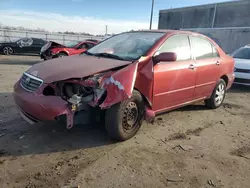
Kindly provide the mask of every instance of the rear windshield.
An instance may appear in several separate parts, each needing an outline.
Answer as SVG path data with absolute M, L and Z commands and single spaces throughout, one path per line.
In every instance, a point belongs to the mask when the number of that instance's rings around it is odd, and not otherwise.
M 71 42 L 69 42 L 65 44 L 66 47 L 71 48 L 75 47 L 79 42 L 73 41 Z

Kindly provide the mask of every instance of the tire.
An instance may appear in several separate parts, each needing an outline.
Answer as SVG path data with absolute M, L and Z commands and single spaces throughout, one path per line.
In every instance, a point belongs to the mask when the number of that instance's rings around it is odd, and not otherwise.
M 112 106 L 106 111 L 105 118 L 105 126 L 108 133 L 110 137 L 116 140 L 120 141 L 124 141 L 134 136 L 139 130 L 141 126 L 143 120 L 144 114 L 144 103 L 143 99 L 141 95 L 138 91 L 133 91 L 133 93 L 132 97 Z M 130 117 L 127 115 L 131 115 Z
M 61 58 L 65 56 L 69 56 L 68 55 L 62 52 L 61 52 L 56 56 L 59 58 Z
M 14 53 L 14 49 L 13 51 L 12 47 L 7 46 L 3 48 L 3 53 L 6 55 L 10 55 Z
M 210 99 L 205 100 L 205 104 L 208 108 L 215 109 L 221 106 L 224 100 L 226 92 L 226 84 L 224 80 L 222 79 L 220 79 L 218 83 L 217 83 L 215 88 L 210 98 Z

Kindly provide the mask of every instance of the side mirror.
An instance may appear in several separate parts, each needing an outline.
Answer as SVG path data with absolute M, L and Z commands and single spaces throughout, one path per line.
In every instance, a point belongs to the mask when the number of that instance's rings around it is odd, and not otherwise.
M 177 60 L 177 54 L 173 52 L 162 52 L 164 53 L 159 53 L 161 54 L 157 55 L 154 57 L 153 58 L 154 63 L 156 64 L 160 62 L 169 62 L 173 61 L 172 62 Z

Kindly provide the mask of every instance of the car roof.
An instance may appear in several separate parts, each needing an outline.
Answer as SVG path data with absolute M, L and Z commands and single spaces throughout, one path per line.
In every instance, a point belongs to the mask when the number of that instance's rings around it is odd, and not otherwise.
M 210 37 L 204 35 L 200 33 L 190 31 L 180 30 L 176 30 L 160 29 L 153 29 L 151 30 L 144 30 L 130 31 L 127 33 L 132 32 L 152 32 L 157 33 L 158 31 L 158 33 L 173 34 L 185 34 L 202 36 L 208 38 Z
M 249 43 L 248 45 L 243 46 L 236 49 L 235 51 L 242 50 L 240 49 L 250 48 L 250 47 Z

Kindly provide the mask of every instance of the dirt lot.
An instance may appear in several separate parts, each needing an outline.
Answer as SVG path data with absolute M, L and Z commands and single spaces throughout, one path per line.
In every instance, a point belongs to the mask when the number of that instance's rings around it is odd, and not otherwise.
M 121 187 L 142 188 L 146 187 L 199 188 L 221 187 L 230 188 L 246 188 L 250 187 L 250 92 L 250 88 L 238 87 L 233 87 L 227 95 L 223 106 L 216 110 L 207 110 L 201 103 L 187 107 L 158 116 L 156 121 L 153 125 L 144 123 L 142 129 L 136 137 L 122 143 L 115 143 L 109 139 L 102 125 L 77 126 L 70 132 L 66 132 L 63 127 L 52 123 L 30 125 L 21 119 L 14 104 L 12 94 L 13 84 L 28 67 L 41 60 L 35 57 L 0 56 L 0 182 L 0 187 L 12 188 L 63 187 L 67 188 L 76 187 L 87 188 L 100 187 L 104 188 Z

